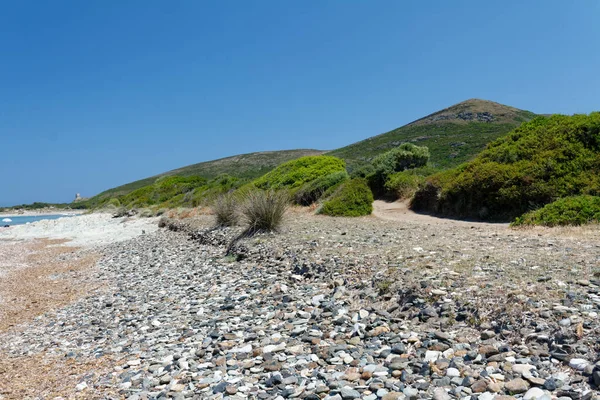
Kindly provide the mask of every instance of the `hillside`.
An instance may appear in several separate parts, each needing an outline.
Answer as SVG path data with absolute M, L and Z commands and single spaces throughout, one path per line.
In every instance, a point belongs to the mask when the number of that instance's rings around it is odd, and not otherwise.
M 600 196 L 600 112 L 586 115 L 538 117 L 491 143 L 473 160 L 456 168 L 429 177 L 425 186 L 418 192 L 413 200 L 413 209 L 451 217 L 509 221 L 528 211 L 537 209 L 556 200 L 570 196 L 587 195 Z M 587 203 L 595 204 L 592 200 Z
M 127 194 L 137 189 L 153 184 L 158 178 L 166 176 L 200 176 L 208 180 L 216 177 L 222 174 L 227 174 L 242 179 L 249 180 L 263 175 L 284 162 L 308 155 L 318 155 L 323 153 L 323 151 L 308 149 L 301 149 L 299 150 L 267 151 L 243 154 L 195 164 L 166 172 L 162 174 L 129 183 L 103 192 L 91 199 L 92 203 L 97 202 L 103 199 Z
M 524 122 L 532 119 L 536 114 L 490 101 L 475 99 L 470 99 L 424 117 L 397 129 L 364 140 L 333 151 L 328 154 L 344 159 L 347 163 L 350 169 L 369 161 L 375 156 L 404 142 L 409 142 L 428 147 L 431 154 L 431 163 L 438 168 L 451 168 L 469 160 L 485 148 L 486 144 L 507 133 Z
M 524 122 L 533 118 L 536 114 L 490 101 L 471 99 L 426 116 L 400 128 L 326 153 L 344 160 L 350 171 L 380 154 L 405 142 L 409 142 L 428 147 L 431 155 L 430 161 L 434 167 L 442 169 L 451 168 L 469 160 L 485 148 L 488 143 L 507 133 Z M 316 150 L 297 150 L 273 151 L 244 154 L 191 165 L 117 187 L 101 193 L 88 201 L 87 205 L 93 207 L 111 198 L 127 195 L 136 190 L 155 184 L 158 178 L 169 176 L 189 177 L 197 175 L 209 181 L 222 174 L 226 174 L 247 182 L 265 174 L 284 162 L 309 155 L 318 155 L 326 152 Z

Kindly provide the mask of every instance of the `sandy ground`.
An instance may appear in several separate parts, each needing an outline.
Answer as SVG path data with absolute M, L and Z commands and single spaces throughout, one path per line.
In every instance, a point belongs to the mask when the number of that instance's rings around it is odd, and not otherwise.
M 26 225 L 20 225 L 0 230 L 0 332 L 21 329 L 22 325 L 41 315 L 50 313 L 80 298 L 102 289 L 99 284 L 88 279 L 90 269 L 94 268 L 98 256 L 93 247 L 130 239 L 145 232 L 149 233 L 157 229 L 157 219 L 115 219 L 107 214 L 92 214 L 69 218 L 41 221 Z M 79 361 L 50 354 L 40 354 L 15 358 L 0 354 L 0 399 L 53 398 L 57 396 L 68 398 L 84 398 L 72 392 L 82 375 L 105 374 L 111 371 L 113 363 L 107 358 Z
M 156 218 L 141 219 L 135 218 L 114 218 L 109 214 L 97 213 L 75 217 L 61 218 L 54 220 L 44 220 L 25 225 L 18 225 L 7 228 L 0 229 L 0 240 L 6 239 L 11 240 L 22 240 L 43 238 L 52 239 L 68 239 L 70 246 L 87 247 L 106 244 L 130 239 L 145 232 L 149 233 L 158 229 Z
M 425 214 L 416 213 L 408 208 L 408 201 L 404 201 L 388 202 L 380 200 L 376 200 L 373 204 L 373 215 L 384 220 L 399 221 L 410 221 L 431 224 L 439 224 L 459 226 L 482 226 L 498 229 L 505 229 L 509 227 L 509 223 L 491 223 L 472 221 L 467 221 L 444 218 L 441 218 Z

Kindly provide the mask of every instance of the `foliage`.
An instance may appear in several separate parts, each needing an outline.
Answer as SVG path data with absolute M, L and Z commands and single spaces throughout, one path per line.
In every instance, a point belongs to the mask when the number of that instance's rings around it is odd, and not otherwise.
M 217 226 L 233 226 L 237 225 L 239 219 L 238 208 L 238 202 L 234 194 L 230 192 L 221 195 L 217 197 L 213 204 L 212 209 L 215 215 L 216 221 Z
M 174 198 L 179 195 L 183 195 L 194 190 L 194 189 L 202 186 L 206 183 L 206 179 L 197 176 L 191 177 L 185 177 L 173 176 L 160 178 L 152 185 L 143 187 L 134 191 L 129 194 L 119 198 L 120 203 L 128 208 L 135 208 L 161 204 Z
M 285 213 L 289 206 L 289 197 L 285 191 L 263 190 L 254 190 L 246 193 L 242 207 L 242 214 L 248 226 L 247 232 L 251 233 L 265 231 L 273 231 L 278 230 L 283 220 Z
M 138 189 L 153 185 L 162 177 L 174 176 L 189 177 L 200 176 L 207 180 L 211 180 L 223 175 L 231 176 L 245 182 L 255 179 L 263 175 L 284 162 L 308 155 L 313 155 L 322 154 L 322 151 L 301 149 L 299 150 L 291 150 L 249 153 L 191 165 L 167 172 L 159 176 L 154 176 L 133 182 L 102 192 L 88 201 L 91 208 L 93 208 L 110 198 L 124 196 Z
M 121 206 L 121 205 L 120 201 L 116 198 L 113 198 L 109 200 L 106 205 L 110 207 L 117 207 L 117 208 Z
M 295 160 L 289 161 L 279 166 L 270 172 L 257 179 L 253 183 L 257 188 L 278 190 L 283 189 L 296 189 L 306 183 L 333 173 L 345 171 L 345 162 L 335 157 L 327 156 L 307 156 Z
M 600 112 L 587 115 L 539 117 L 523 125 L 504 137 L 493 142 L 475 159 L 452 170 L 440 173 L 428 178 L 427 183 L 415 196 L 413 203 L 414 209 L 450 216 L 479 218 L 493 220 L 510 220 L 526 212 L 534 210 L 563 197 L 586 194 L 600 195 Z
M 513 226 L 526 225 L 560 226 L 567 225 L 581 225 L 596 222 L 600 222 L 600 197 L 596 196 L 583 195 L 579 196 L 572 196 L 563 198 L 549 204 L 537 210 L 527 213 L 522 216 L 517 218 L 512 224 Z
M 412 197 L 422 185 L 425 181 L 425 178 L 419 175 L 412 173 L 409 171 L 402 171 L 389 175 L 385 182 L 385 189 L 387 193 L 391 193 L 395 198 L 404 199 L 412 198 Z
M 365 179 L 360 178 L 356 178 L 346 182 L 339 187 L 333 194 L 323 205 L 319 213 L 332 216 L 346 216 L 350 217 L 368 215 L 372 212 L 373 195 Z
M 409 169 L 422 167 L 427 164 L 429 157 L 429 152 L 426 147 L 422 147 L 409 143 L 405 143 L 374 158 L 372 164 L 374 169 L 373 173 L 367 176 L 368 182 L 373 192 L 377 195 L 383 195 L 386 191 L 386 183 L 390 175 Z
M 331 188 L 343 182 L 349 178 L 348 174 L 345 170 L 336 172 L 316 178 L 312 181 L 306 183 L 296 191 L 294 198 L 295 202 L 300 205 L 307 206 L 317 201 Z

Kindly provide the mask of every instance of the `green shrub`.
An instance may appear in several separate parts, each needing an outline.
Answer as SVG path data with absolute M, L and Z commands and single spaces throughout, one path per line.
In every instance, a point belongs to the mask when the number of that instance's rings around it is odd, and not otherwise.
M 112 198 L 105 204 L 110 207 L 115 207 L 117 208 L 121 206 L 121 205 L 120 201 L 116 198 Z
M 416 194 L 413 203 L 415 209 L 456 217 L 473 217 L 491 220 L 510 220 L 527 212 L 539 208 L 560 198 L 576 195 L 600 195 L 600 112 L 587 115 L 538 117 L 488 145 L 486 149 L 472 161 L 449 171 L 434 175 L 427 179 L 428 184 Z
M 425 181 L 424 177 L 414 174 L 408 172 L 410 171 L 402 171 L 389 175 L 385 183 L 385 188 L 386 192 L 392 194 L 395 198 L 404 199 L 412 198 L 413 196 Z
M 300 205 L 307 206 L 319 200 L 323 195 L 326 192 L 331 188 L 343 182 L 349 178 L 347 171 L 339 171 L 331 174 L 320 177 L 310 182 L 306 183 L 296 191 L 294 198 L 295 202 Z
M 515 226 L 524 225 L 561 226 L 566 225 L 581 225 L 596 222 L 600 222 L 600 197 L 596 196 L 583 195 L 581 196 L 573 196 L 560 199 L 547 205 L 540 209 L 527 213 L 522 216 L 517 218 L 511 225 Z
M 271 189 L 279 190 L 280 189 L 296 189 L 306 183 L 333 173 L 345 171 L 345 162 L 337 158 L 329 156 L 307 156 L 284 163 L 256 180 L 253 183 L 256 187 L 264 190 Z
M 246 193 L 242 208 L 242 214 L 248 226 L 247 232 L 251 233 L 263 231 L 274 231 L 279 229 L 286 211 L 289 206 L 289 196 L 285 191 L 263 190 L 254 190 Z
M 239 219 L 238 208 L 238 202 L 236 198 L 233 193 L 227 193 L 221 195 L 217 197 L 212 206 L 212 211 L 214 212 L 217 226 L 233 226 L 237 225 Z
M 375 167 L 370 163 L 366 163 L 368 164 L 363 164 L 355 168 L 351 171 L 350 172 L 350 178 L 354 179 L 355 178 L 366 178 L 375 173 Z
M 346 216 L 350 217 L 368 215 L 372 213 L 373 195 L 365 179 L 357 178 L 348 181 L 340 186 L 323 205 L 319 213 L 332 216 Z
M 372 162 L 374 172 L 367 176 L 368 183 L 374 193 L 379 196 L 384 194 L 386 190 L 385 185 L 389 176 L 397 172 L 422 167 L 426 165 L 429 159 L 429 152 L 427 147 L 422 147 L 409 143 L 405 143 L 374 158 Z
M 162 204 L 166 202 L 174 202 L 178 199 L 182 199 L 188 192 L 192 192 L 193 190 L 206 184 L 206 179 L 196 176 L 185 177 L 175 176 L 166 176 L 158 179 L 151 185 L 140 188 L 120 198 L 120 203 L 130 208 L 139 207 L 144 207 Z

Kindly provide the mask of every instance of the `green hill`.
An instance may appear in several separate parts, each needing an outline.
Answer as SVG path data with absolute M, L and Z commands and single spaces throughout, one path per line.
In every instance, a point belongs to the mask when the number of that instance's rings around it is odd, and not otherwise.
M 486 147 L 488 143 L 507 133 L 525 121 L 532 119 L 536 114 L 485 100 L 471 99 L 434 113 L 392 131 L 325 153 L 344 160 L 350 171 L 370 161 L 376 156 L 403 143 L 412 143 L 429 148 L 432 166 L 441 169 L 451 168 L 471 159 Z M 230 185 L 233 176 L 237 186 L 262 176 L 285 162 L 307 156 L 325 154 L 318 150 L 288 150 L 245 154 L 199 163 L 133 182 L 105 191 L 87 201 L 86 205 L 92 208 L 113 198 L 121 198 L 145 187 L 145 196 L 154 193 L 151 197 L 164 198 L 165 183 L 157 180 L 166 177 L 202 177 L 210 187 L 217 185 L 215 178 L 222 176 Z M 148 188 L 154 185 L 153 189 Z
M 96 204 L 105 199 L 124 195 L 128 194 L 137 189 L 154 184 L 158 179 L 167 176 L 180 176 L 184 177 L 195 176 L 199 176 L 209 180 L 224 174 L 229 175 L 244 180 L 250 180 L 261 176 L 275 168 L 277 166 L 287 161 L 310 155 L 321 155 L 323 151 L 308 149 L 295 150 L 270 151 L 251 153 L 233 156 L 195 164 L 166 172 L 162 174 L 140 180 L 107 190 L 90 199 L 89 204 Z
M 507 133 L 521 124 L 535 117 L 534 113 L 507 106 L 486 100 L 470 99 L 424 117 L 404 126 L 333 151 L 327 154 L 344 159 L 351 170 L 371 160 L 377 155 L 406 142 L 428 147 L 431 155 L 430 160 L 434 167 L 445 169 L 453 167 L 471 159 L 485 148 L 486 144 Z

